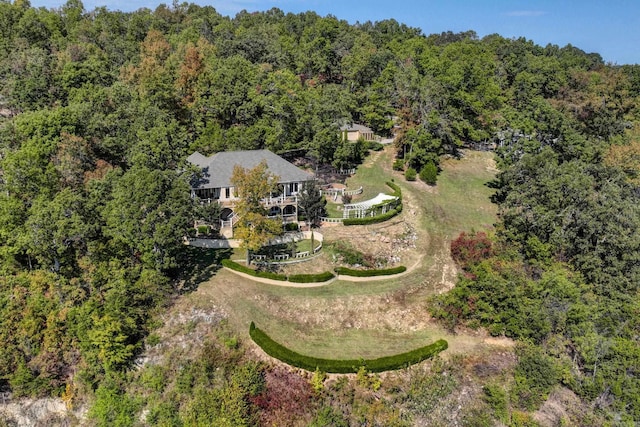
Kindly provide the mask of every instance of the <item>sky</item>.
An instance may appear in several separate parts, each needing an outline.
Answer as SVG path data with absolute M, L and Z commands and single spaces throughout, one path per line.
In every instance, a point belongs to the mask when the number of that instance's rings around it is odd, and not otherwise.
M 457 32 L 471 30 L 475 31 L 479 37 L 497 33 L 504 37 L 524 37 L 542 46 L 552 43 L 562 47 L 571 44 L 589 53 L 598 52 L 606 62 L 614 64 L 640 64 L 640 0 L 632 0 L 436 0 L 187 0 L 193 3 L 212 6 L 222 15 L 235 16 L 240 10 L 263 11 L 276 7 L 286 12 L 298 13 L 310 10 L 324 16 L 329 14 L 353 24 L 357 22 L 378 21 L 392 18 L 409 26 L 420 28 L 425 35 L 447 31 Z M 89 11 L 98 6 L 105 6 L 111 10 L 132 11 L 142 7 L 153 9 L 160 3 L 172 4 L 172 0 L 83 0 L 84 8 Z M 33 7 L 59 8 L 67 0 L 30 0 Z

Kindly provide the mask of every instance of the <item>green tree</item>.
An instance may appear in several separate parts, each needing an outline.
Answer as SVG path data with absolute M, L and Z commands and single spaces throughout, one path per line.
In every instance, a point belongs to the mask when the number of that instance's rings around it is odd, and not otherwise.
M 247 248 L 247 263 L 250 263 L 250 251 L 258 250 L 266 244 L 274 237 L 282 232 L 282 224 L 277 220 L 268 218 L 266 209 L 261 201 L 272 193 L 277 191 L 279 177 L 269 172 L 267 162 L 263 161 L 250 170 L 237 165 L 233 169 L 231 180 L 236 195 L 240 199 L 236 202 L 235 210 L 240 219 L 236 226 L 234 233 L 237 238 L 242 240 L 242 247 Z
M 326 207 L 326 201 L 322 195 L 316 181 L 305 181 L 303 184 L 298 194 L 298 205 L 305 217 L 310 230 L 313 226 L 317 226 L 321 217 L 326 216 L 325 205 Z
M 366 150 L 364 142 L 361 138 L 356 141 L 344 141 L 338 144 L 333 155 L 333 161 L 332 163 L 335 168 L 342 169 L 346 169 L 354 167 L 362 163 Z
M 66 189 L 56 195 L 54 199 L 49 201 L 42 197 L 37 198 L 30 210 L 30 215 L 25 224 L 24 243 L 28 254 L 35 257 L 42 267 L 50 268 L 57 272 L 61 271 L 69 275 L 75 273 L 76 257 L 82 256 L 86 252 L 87 243 L 95 231 L 92 226 L 87 220 L 90 219 L 85 212 L 83 200 L 83 194 Z
M 28 44 L 21 49 L 13 49 L 4 60 L 0 60 L 0 75 L 4 81 L 0 84 L 0 94 L 11 109 L 17 111 L 33 110 L 48 106 L 51 100 L 52 61 L 51 55 L 43 48 Z
M 437 166 L 433 162 L 429 162 L 424 165 L 419 174 L 421 180 L 430 185 L 435 185 L 437 180 Z
M 417 172 L 414 168 L 410 167 L 408 168 L 407 168 L 404 175 L 405 175 L 405 179 L 408 181 L 414 181 L 416 180 Z
M 522 345 L 517 348 L 518 362 L 515 370 L 516 390 L 521 406 L 527 409 L 532 410 L 538 407 L 548 396 L 551 390 L 559 381 L 559 371 L 556 362 L 549 356 L 545 354 L 543 350 L 538 347 L 526 345 Z
M 126 365 L 131 359 L 137 346 L 131 340 L 130 331 L 136 328 L 132 318 L 114 318 L 108 314 L 101 317 L 94 315 L 92 319 L 93 323 L 92 329 L 88 331 L 88 336 L 92 345 L 97 349 L 97 355 L 99 362 L 108 370 L 115 370 Z
M 115 240 L 118 244 L 127 249 L 132 259 L 140 261 L 146 265 L 164 270 L 176 267 L 183 250 L 182 239 L 186 234 L 194 218 L 194 202 L 190 197 L 189 187 L 184 176 L 179 176 L 176 171 L 161 171 L 136 166 L 125 173 L 116 181 L 111 198 L 106 204 L 104 213 L 106 225 L 104 233 Z
M 96 399 L 88 413 L 88 418 L 95 422 L 99 426 L 133 426 L 135 423 L 135 415 L 141 404 L 139 400 L 133 398 L 125 393 L 123 380 L 116 375 L 109 375 L 99 386 L 96 391 Z

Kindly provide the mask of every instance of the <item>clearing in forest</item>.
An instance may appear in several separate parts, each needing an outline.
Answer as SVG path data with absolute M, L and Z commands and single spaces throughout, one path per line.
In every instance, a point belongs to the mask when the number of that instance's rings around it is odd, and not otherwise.
M 449 353 L 464 353 L 482 351 L 490 348 L 481 332 L 451 334 L 431 320 L 426 305 L 428 296 L 446 291 L 454 285 L 457 272 L 449 253 L 449 242 L 462 231 L 490 229 L 495 220 L 496 208 L 489 200 L 492 190 L 486 184 L 496 176 L 491 153 L 466 151 L 461 159 L 446 159 L 437 186 L 431 187 L 421 182 L 406 182 L 400 173 L 391 170 L 392 157 L 391 146 L 384 151 L 373 154 L 346 183 L 352 188 L 365 187 L 365 194 L 384 191 L 386 181 L 393 179 L 402 188 L 404 208 L 400 215 L 384 223 L 366 226 L 338 227 L 324 227 L 325 248 L 333 242 L 347 242 L 359 251 L 369 255 L 392 254 L 406 267 L 417 265 L 410 273 L 397 279 L 357 283 L 337 281 L 325 286 L 312 288 L 290 288 L 266 285 L 243 278 L 224 270 L 219 270 L 209 279 L 199 284 L 197 290 L 178 301 L 173 310 L 208 310 L 214 307 L 227 313 L 229 326 L 242 338 L 248 340 L 249 323 L 253 321 L 274 339 L 299 353 L 328 358 L 374 358 L 411 350 L 442 338 L 449 340 Z M 316 260 L 289 267 L 287 273 L 325 271 L 334 267 L 331 253 L 328 249 Z M 233 258 L 242 258 L 242 253 L 236 253 Z

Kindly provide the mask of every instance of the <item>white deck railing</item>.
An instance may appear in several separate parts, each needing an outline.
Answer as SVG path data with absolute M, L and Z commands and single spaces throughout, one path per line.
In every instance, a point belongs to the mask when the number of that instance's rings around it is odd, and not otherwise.
M 362 193 L 363 192 L 363 188 L 362 186 L 357 189 L 353 190 L 344 190 L 343 195 L 358 195 Z
M 261 200 L 261 203 L 267 207 L 291 204 L 297 204 L 297 196 L 282 196 L 265 198 Z
M 263 198 L 261 201 L 262 204 L 267 207 L 288 204 L 297 204 L 297 195 L 292 195 L 286 196 L 282 195 L 282 196 L 271 197 Z M 240 198 L 235 197 L 233 198 L 222 199 L 204 198 L 200 198 L 201 203 L 210 203 L 217 202 L 223 205 L 232 205 L 236 202 L 240 200 Z
M 220 220 L 221 226 L 221 228 L 229 227 L 232 228 L 238 221 L 240 217 L 235 212 L 226 220 Z
M 321 194 L 326 196 L 330 196 L 332 197 L 338 195 L 357 195 L 362 193 L 363 192 L 363 188 L 362 186 L 357 189 L 352 190 L 348 190 L 345 188 L 338 189 L 336 188 L 325 188 L 321 190 Z

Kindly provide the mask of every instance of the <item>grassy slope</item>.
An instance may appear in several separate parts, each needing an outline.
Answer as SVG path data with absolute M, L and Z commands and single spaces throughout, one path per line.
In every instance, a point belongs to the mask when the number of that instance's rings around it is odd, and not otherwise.
M 429 232 L 446 234 L 454 237 L 462 231 L 468 231 L 472 229 L 483 230 L 491 228 L 495 222 L 497 207 L 488 201 L 494 191 L 486 184 L 494 178 L 496 172 L 492 153 L 484 152 L 465 151 L 462 159 L 447 159 L 442 164 L 443 171 L 439 177 L 435 191 L 432 195 L 424 197 L 422 201 L 426 212 L 424 225 Z
M 249 281 L 225 271 L 220 271 L 210 280 L 201 284 L 198 290 L 181 301 L 184 307 L 217 305 L 223 307 L 229 316 L 229 322 L 241 338 L 248 338 L 248 325 L 252 320 L 276 340 L 298 352 L 320 357 L 373 358 L 410 350 L 443 337 L 450 341 L 450 352 L 466 352 L 484 346 L 481 338 L 460 335 L 452 336 L 430 321 L 425 306 L 426 296 L 447 289 L 456 278 L 448 252 L 450 238 L 463 230 L 482 229 L 493 223 L 495 216 L 495 209 L 488 200 L 491 190 L 483 184 L 493 178 L 493 171 L 488 167 L 491 163 L 491 153 L 469 153 L 461 160 L 444 161 L 444 170 L 435 189 L 422 183 L 405 183 L 400 176 L 390 171 L 390 152 L 376 153 L 359 170 L 355 177 L 350 178 L 349 186 L 354 188 L 362 184 L 366 190 L 362 198 L 372 197 L 387 188 L 384 182 L 392 177 L 402 186 L 406 208 L 398 220 L 413 223 L 419 231 L 416 253 L 424 256 L 422 264 L 411 274 L 395 280 L 366 283 L 335 282 L 325 287 L 303 289 L 268 286 Z M 366 227 L 364 231 L 376 230 L 384 232 L 385 224 Z

